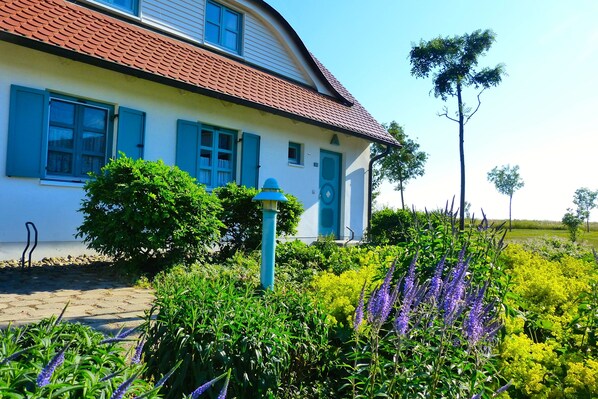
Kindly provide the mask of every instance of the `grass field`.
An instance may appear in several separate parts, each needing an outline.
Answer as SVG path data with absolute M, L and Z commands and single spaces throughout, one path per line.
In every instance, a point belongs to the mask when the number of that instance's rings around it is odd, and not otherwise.
M 510 242 L 520 242 L 531 239 L 535 239 L 549 237 L 559 237 L 565 239 L 569 239 L 569 234 L 565 227 L 561 222 L 553 221 L 517 220 L 513 220 L 512 223 L 513 230 L 507 233 L 506 240 Z M 590 222 L 590 232 L 585 232 L 585 223 L 582 230 L 578 235 L 577 242 L 598 249 L 598 222 Z M 496 225 L 502 224 L 505 220 L 493 220 L 492 222 Z M 505 224 L 505 228 L 508 228 L 508 219 Z

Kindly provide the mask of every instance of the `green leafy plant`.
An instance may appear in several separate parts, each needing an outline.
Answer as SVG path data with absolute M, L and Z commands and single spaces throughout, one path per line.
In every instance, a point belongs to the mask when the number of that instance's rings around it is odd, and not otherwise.
M 226 256 L 238 250 L 253 250 L 259 247 L 261 243 L 262 225 L 262 219 L 261 204 L 251 200 L 258 193 L 258 189 L 240 186 L 235 183 L 230 183 L 225 186 L 214 189 L 214 193 L 222 204 L 222 209 L 219 214 L 219 218 L 222 222 L 221 233 L 223 238 L 221 251 Z M 296 233 L 300 217 L 303 212 L 303 206 L 297 198 L 289 194 L 285 193 L 288 202 L 279 202 L 279 213 L 277 217 L 277 235 L 291 235 Z
M 583 224 L 583 220 L 577 213 L 572 212 L 574 210 L 568 209 L 562 219 L 562 222 L 566 227 L 569 232 L 569 235 L 572 242 L 576 242 L 578 234 L 580 230 L 581 225 Z
M 229 390 L 231 397 L 246 398 L 298 398 L 321 397 L 317 381 L 323 381 L 330 366 L 328 331 L 325 314 L 320 307 L 305 295 L 280 289 L 276 292 L 262 292 L 257 289 L 258 285 L 251 282 L 243 282 L 215 273 L 208 278 L 202 273 L 178 271 L 162 275 L 156 280 L 156 302 L 146 318 L 149 325 L 146 348 L 148 375 L 155 378 L 171 368 L 180 358 L 183 363 L 168 385 L 167 398 L 178 398 L 201 382 L 214 378 L 230 368 L 231 372 Z
M 82 398 L 109 398 L 128 380 L 127 392 L 144 398 L 160 398 L 160 387 L 137 378 L 143 367 L 132 348 L 127 349 L 122 344 L 125 334 L 121 334 L 122 338 L 107 339 L 100 333 L 87 326 L 72 323 L 60 322 L 55 317 L 36 323 L 17 328 L 11 327 L 0 331 L 0 397 L 17 399 Z
M 418 212 L 414 212 L 403 209 L 394 210 L 389 208 L 385 208 L 372 214 L 371 227 L 368 234 L 368 241 L 374 245 L 394 245 L 406 242 L 411 238 L 412 230 L 418 226 L 424 226 L 426 222 L 425 214 Z
M 208 193 L 187 174 L 176 167 L 167 166 L 161 161 L 135 160 L 122 156 L 117 159 L 112 160 L 102 169 L 100 174 L 92 175 L 85 186 L 87 196 L 82 202 L 83 224 L 78 228 L 77 237 L 81 237 L 88 246 L 103 254 L 111 256 L 118 260 L 129 260 L 142 264 L 159 264 L 165 261 L 192 261 L 201 258 L 219 239 L 220 230 L 223 226 L 218 218 L 221 208 L 217 199 Z
M 517 245 L 511 245 L 503 253 L 506 271 L 510 277 L 511 289 L 504 305 L 511 310 L 506 316 L 506 334 L 500 346 L 500 356 L 502 372 L 514 381 L 515 388 L 511 394 L 511 398 L 590 398 L 598 392 L 598 380 L 589 376 L 595 376 L 598 364 L 595 359 L 598 354 L 596 338 L 598 291 L 596 281 L 598 274 L 595 263 L 584 256 L 576 258 L 567 255 L 545 256 L 544 251 L 537 253 L 528 251 Z

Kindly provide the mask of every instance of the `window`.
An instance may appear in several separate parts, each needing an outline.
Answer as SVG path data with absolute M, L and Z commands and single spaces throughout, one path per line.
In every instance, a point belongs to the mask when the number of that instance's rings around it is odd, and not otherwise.
M 300 165 L 304 164 L 303 163 L 302 155 L 302 145 L 298 143 L 290 142 L 289 141 L 288 152 L 288 160 L 289 164 Z
M 99 173 L 101 168 L 105 165 L 107 157 L 107 146 L 109 135 L 109 117 L 112 113 L 112 107 L 87 104 L 55 98 L 51 98 L 50 103 L 47 159 L 46 172 L 47 176 L 53 176 L 86 177 L 89 172 Z
M 200 183 L 205 185 L 209 188 L 219 187 L 235 180 L 236 132 L 231 130 L 194 122 L 178 120 L 176 164 L 182 169 L 186 171 Z
M 241 14 L 215 2 L 208 1 L 206 5 L 205 40 L 210 43 L 239 54 L 241 53 L 242 21 L 242 16 Z
M 138 0 L 96 0 L 109 5 L 119 10 L 124 11 L 131 14 L 136 15 L 138 14 Z
M 87 172 L 98 172 L 113 155 L 113 126 L 116 117 L 116 154 L 122 152 L 133 158 L 142 158 L 145 127 L 145 112 L 119 106 L 117 116 L 113 105 L 51 94 L 48 90 L 43 90 L 12 85 L 11 90 L 6 164 L 6 176 L 17 177 L 44 178 L 73 181 L 80 181 L 87 177 Z

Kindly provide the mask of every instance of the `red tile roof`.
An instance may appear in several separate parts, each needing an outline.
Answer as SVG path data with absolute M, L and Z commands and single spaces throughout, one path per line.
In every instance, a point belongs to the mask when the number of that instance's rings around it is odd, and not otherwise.
M 393 145 L 398 143 L 385 130 L 315 58 L 316 63 L 332 86 L 354 105 L 344 105 L 341 101 L 207 50 L 134 25 L 93 10 L 62 0 L 3 0 L 0 6 L 0 38 L 9 41 L 116 70 L 227 100 L 342 132 Z

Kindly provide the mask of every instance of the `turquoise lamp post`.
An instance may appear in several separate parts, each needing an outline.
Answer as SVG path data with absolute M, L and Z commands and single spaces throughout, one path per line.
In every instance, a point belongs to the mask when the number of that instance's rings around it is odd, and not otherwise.
M 288 200 L 282 193 L 277 181 L 273 178 L 267 178 L 262 189 L 252 200 L 262 202 L 263 221 L 262 228 L 262 249 L 261 272 L 260 280 L 261 284 L 264 289 L 274 289 L 275 250 L 276 244 L 276 222 L 278 210 L 278 202 L 287 202 Z

